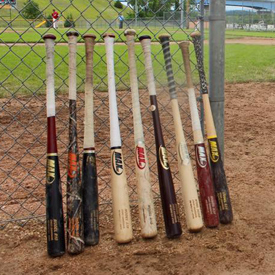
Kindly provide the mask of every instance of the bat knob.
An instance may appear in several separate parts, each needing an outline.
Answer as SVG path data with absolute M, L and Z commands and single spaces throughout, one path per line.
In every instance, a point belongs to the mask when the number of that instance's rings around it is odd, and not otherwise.
M 69 31 L 71 32 L 67 32 L 66 34 L 69 38 L 69 36 L 74 36 L 78 37 L 79 35 L 79 33 L 74 31 Z
M 45 34 L 43 37 L 44 41 L 46 39 L 50 39 L 55 40 L 56 38 L 57 37 L 53 34 L 48 33 L 50 34 Z
M 84 39 L 89 38 L 96 39 L 96 35 L 94 34 L 86 34 L 82 36 L 83 38 Z
M 126 29 L 124 33 L 125 36 L 130 35 L 136 36 L 134 35 L 136 35 L 136 31 L 133 29 Z
M 141 41 L 145 39 L 150 39 L 151 41 L 151 36 L 147 35 L 143 35 L 138 38 L 140 42 Z
M 193 38 L 201 37 L 201 33 L 198 31 L 194 31 L 196 32 L 193 32 L 189 35 Z
M 167 41 L 168 40 L 169 42 L 170 38 L 170 35 L 168 34 L 160 34 L 162 35 L 158 35 L 160 36 L 158 37 L 160 41 Z
M 115 38 L 115 34 L 113 33 L 104 33 L 103 36 L 103 38 L 108 37 Z

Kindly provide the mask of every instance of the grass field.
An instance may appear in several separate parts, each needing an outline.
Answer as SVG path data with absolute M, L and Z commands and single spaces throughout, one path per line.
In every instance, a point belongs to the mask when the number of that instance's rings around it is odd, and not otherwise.
M 2 46 L 0 56 L 0 79 L 1 83 L 0 92 L 1 97 L 13 94 L 30 94 L 35 93 L 40 94 L 45 92 L 45 87 L 44 83 L 45 75 L 45 49 L 43 45 L 34 46 L 26 44 L 26 46 L 16 44 L 11 47 L 7 46 Z M 275 61 L 274 46 L 231 44 L 227 44 L 225 56 L 225 81 L 230 83 L 235 82 L 264 81 L 274 81 L 275 77 L 275 71 L 274 67 Z M 129 85 L 128 60 L 126 45 L 118 44 L 115 47 L 115 67 L 117 88 L 121 90 L 128 89 Z M 67 91 L 68 66 L 68 50 L 67 45 L 57 45 L 55 62 L 56 66 L 56 85 L 57 91 L 62 93 Z M 103 44 L 98 44 L 95 49 L 94 62 L 94 83 L 97 90 L 107 90 L 107 84 L 105 56 L 105 48 Z M 164 65 L 163 56 L 160 44 L 152 44 L 152 54 L 157 57 L 154 60 L 154 70 L 158 86 L 162 85 L 166 85 L 166 77 L 163 65 Z M 173 66 L 176 80 L 179 85 L 184 84 L 185 79 L 183 71 L 182 57 L 178 45 L 172 43 L 171 50 L 173 57 Z M 84 52 L 84 46 L 82 44 L 78 46 L 78 84 L 80 92 L 84 90 L 85 67 Z M 137 63 L 140 82 L 144 84 L 141 88 L 145 87 L 146 83 L 141 46 L 137 44 L 136 51 L 138 59 Z M 35 35 L 42 42 L 41 36 L 43 33 L 43 28 L 38 31 L 28 32 L 24 34 L 24 39 L 30 41 L 34 40 Z M 58 37 L 58 41 L 65 42 L 67 38 L 65 34 L 66 30 L 62 29 L 55 32 Z M 187 39 L 187 35 L 182 32 L 174 32 L 172 35 L 174 40 L 183 40 Z M 158 29 L 145 30 L 139 29 L 140 34 L 148 34 L 155 35 L 155 42 L 158 35 Z M 10 34 L 6 33 L 1 36 L 2 41 L 8 42 L 7 37 L 14 37 L 10 40 L 16 41 L 15 33 Z M 206 70 L 208 70 L 208 47 L 206 44 L 205 49 L 205 62 Z M 117 30 L 118 41 L 125 39 L 121 30 Z M 104 31 L 98 30 L 98 39 Z M 198 82 L 197 74 L 194 73 L 195 82 Z M 80 33 L 85 33 L 85 30 L 79 30 Z M 194 53 L 191 60 L 195 61 Z M 209 37 L 206 32 L 206 39 Z
M 38 29 L 31 29 L 27 30 L 23 29 L 22 30 L 18 29 L 15 31 L 11 29 L 3 31 L 0 36 L 0 41 L 7 43 L 44 43 L 42 37 L 46 33 L 50 32 L 56 35 L 57 39 L 57 42 L 67 42 L 67 38 L 66 34 L 70 29 L 61 28 L 56 30 L 52 29 L 44 28 L 40 28 Z M 175 41 L 179 41 L 187 39 L 187 34 L 192 32 L 191 28 L 190 30 L 178 31 L 177 29 L 169 28 L 164 29 L 156 28 L 144 29 L 146 28 L 136 28 L 137 34 L 140 35 L 145 35 L 143 34 L 152 35 L 153 41 L 157 39 L 158 35 L 165 32 L 169 32 Z M 117 38 L 115 39 L 118 41 L 126 41 L 124 34 L 123 35 L 124 30 L 109 27 L 109 28 L 84 29 L 76 29 L 81 35 L 85 33 L 93 33 L 97 35 L 97 41 L 103 41 L 102 36 L 105 32 L 112 32 L 116 33 Z M 208 33 L 206 33 L 206 39 L 208 39 Z M 83 41 L 80 36 L 79 41 Z
M 57 30 L 46 28 L 31 29 L 21 28 L 23 29 L 17 28 L 15 29 L 9 28 L 0 30 L 0 41 L 7 43 L 43 43 L 42 37 L 45 33 L 49 32 L 54 33 L 57 37 L 57 42 L 66 42 L 67 38 L 65 34 L 70 30 L 65 28 L 60 28 Z M 154 41 L 157 37 L 157 36 L 162 33 L 166 32 L 170 33 L 174 41 L 179 41 L 183 40 L 187 38 L 187 34 L 191 33 L 193 29 L 180 30 L 176 28 L 170 27 L 163 28 L 155 27 L 150 27 L 150 29 L 146 28 L 135 28 L 138 34 L 138 35 L 147 34 L 151 35 Z M 254 37 L 271 38 L 275 38 L 275 32 L 250 32 L 239 30 L 234 31 L 230 30 L 226 32 L 226 39 L 231 39 L 246 37 Z M 95 33 L 97 36 L 97 41 L 102 39 L 102 34 L 106 32 L 115 32 L 117 35 L 117 41 L 125 41 L 123 31 L 115 27 L 97 28 L 92 27 L 89 29 L 76 29 L 81 34 L 89 32 Z M 205 33 L 205 39 L 208 40 L 209 36 L 209 32 L 206 28 Z
M 14 46 L 11 52 L 7 47 L 2 47 L 0 59 L 1 59 L 0 74 L 1 84 L 1 96 L 7 95 L 7 90 L 12 91 L 17 94 L 30 94 L 35 91 L 38 93 L 44 93 L 45 65 L 43 61 L 45 54 L 45 50 L 43 46 L 38 46 L 33 50 L 26 46 Z M 274 47 L 270 46 L 246 45 L 232 44 L 234 45 L 226 45 L 225 74 L 226 82 L 272 81 L 275 79 L 274 75 L 275 71 L 274 66 L 275 62 Z M 125 45 L 115 45 L 115 67 L 117 88 L 121 90 L 129 88 L 128 60 L 127 49 Z M 55 60 L 56 68 L 56 86 L 58 91 L 62 92 L 67 90 L 68 66 L 68 50 L 67 46 L 56 46 L 56 56 Z M 107 85 L 105 55 L 105 50 L 104 45 L 97 45 L 94 60 L 94 81 L 96 89 L 103 90 L 107 90 Z M 152 45 L 152 53 L 157 57 L 154 61 L 154 72 L 159 85 L 166 85 L 166 77 L 163 67 L 164 63 L 160 45 Z M 173 66 L 176 80 L 179 85 L 184 84 L 184 78 L 181 53 L 177 45 L 171 45 L 171 51 L 174 55 L 173 62 Z M 78 46 L 78 81 L 79 91 L 83 91 L 83 81 L 85 72 L 84 53 L 84 45 Z M 146 78 L 144 73 L 143 58 L 141 47 L 138 45 L 136 48 L 138 72 L 141 83 L 146 83 Z M 208 46 L 205 46 L 205 60 L 206 70 L 208 70 Z M 195 60 L 194 53 L 191 60 Z M 21 63 L 21 58 L 25 59 Z

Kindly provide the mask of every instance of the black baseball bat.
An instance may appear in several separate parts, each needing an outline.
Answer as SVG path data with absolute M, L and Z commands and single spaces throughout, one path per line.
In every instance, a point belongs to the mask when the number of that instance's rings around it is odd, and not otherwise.
M 64 222 L 62 200 L 61 180 L 60 176 L 59 163 L 57 151 L 56 125 L 55 120 L 55 101 L 54 78 L 54 40 L 57 38 L 51 34 L 47 34 L 42 37 L 44 38 L 46 47 L 46 70 L 47 78 L 46 76 L 47 88 L 47 154 L 46 177 L 46 217 L 47 239 L 47 250 L 49 255 L 53 257 L 60 256 L 65 253 L 65 245 Z

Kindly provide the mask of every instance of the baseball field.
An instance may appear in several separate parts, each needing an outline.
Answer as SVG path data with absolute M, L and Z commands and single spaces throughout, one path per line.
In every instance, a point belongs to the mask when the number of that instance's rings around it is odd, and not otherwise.
M 204 228 L 200 233 L 189 233 L 186 227 L 177 167 L 174 130 L 162 52 L 155 31 L 152 47 L 153 65 L 159 99 L 161 120 L 180 210 L 183 235 L 178 239 L 171 240 L 166 238 L 160 202 L 152 120 L 149 108 L 149 96 L 146 87 L 146 78 L 141 47 L 137 41 L 136 50 L 142 116 L 145 132 L 145 141 L 148 152 L 157 218 L 158 236 L 147 241 L 141 238 L 137 204 L 136 181 L 134 170 L 134 147 L 132 113 L 127 49 L 122 32 L 118 30 L 119 39 L 115 46 L 115 66 L 119 116 L 131 202 L 134 236 L 133 242 L 119 246 L 114 240 L 110 181 L 109 119 L 105 49 L 102 39 L 95 45 L 94 72 L 95 139 L 99 179 L 100 219 L 100 244 L 94 247 L 87 247 L 83 253 L 77 256 L 66 255 L 53 259 L 48 257 L 46 248 L 45 217 L 45 167 L 46 153 L 45 50 L 41 36 L 45 31 L 41 29 L 34 33 L 5 33 L 1 35 L 0 56 L 1 102 L 0 123 L 1 142 L 0 157 L 0 220 L 2 228 L 0 236 L 0 274 L 137 274 L 271 274 L 275 274 L 274 209 L 274 168 L 272 155 L 274 149 L 273 134 L 275 95 L 275 68 L 274 33 L 267 33 L 235 31 L 226 33 L 225 57 L 225 167 L 234 213 L 234 223 L 212 229 Z M 55 74 L 58 147 L 64 197 L 66 188 L 68 129 L 68 49 L 64 30 L 58 31 L 55 60 Z M 177 43 L 187 38 L 186 34 L 175 32 L 172 36 L 174 41 L 171 45 L 174 72 L 185 134 L 195 170 L 193 140 L 182 58 Z M 78 122 L 78 135 L 80 151 L 83 147 L 84 91 L 85 65 L 84 46 L 80 38 L 77 54 Z M 191 56 L 194 81 L 198 88 L 198 75 L 195 69 L 195 55 L 192 50 Z M 208 34 L 206 31 L 205 64 L 208 73 Z M 97 30 L 98 38 L 105 31 Z

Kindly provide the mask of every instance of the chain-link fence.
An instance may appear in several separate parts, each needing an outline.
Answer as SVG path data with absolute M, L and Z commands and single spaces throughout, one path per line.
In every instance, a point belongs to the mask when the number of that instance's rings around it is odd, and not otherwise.
M 57 37 L 55 49 L 55 78 L 57 121 L 58 149 L 62 179 L 63 196 L 66 191 L 68 132 L 68 50 L 66 32 L 73 29 L 81 34 L 92 33 L 97 35 L 94 57 L 94 98 L 95 136 L 100 204 L 101 213 L 111 207 L 108 102 L 106 59 L 102 33 L 111 32 L 116 34 L 115 55 L 115 65 L 118 107 L 125 162 L 132 205 L 136 203 L 136 186 L 134 166 L 134 143 L 127 49 L 123 32 L 126 28 L 135 28 L 138 35 L 150 34 L 152 38 L 152 54 L 162 125 L 175 186 L 179 190 L 174 133 L 162 50 L 157 38 L 160 34 L 167 33 L 171 35 L 171 49 L 174 73 L 177 86 L 182 118 L 190 153 L 192 154 L 192 135 L 187 95 L 184 90 L 184 75 L 182 58 L 177 42 L 189 39 L 189 35 L 198 25 L 197 17 L 201 16 L 199 7 L 193 1 L 147 1 L 133 0 L 120 4 L 112 0 L 36 1 L 16 1 L 13 6 L 7 1 L 2 1 L 0 12 L 0 96 L 1 107 L 0 114 L 0 227 L 4 227 L 7 223 L 15 221 L 23 225 L 31 219 L 45 219 L 46 148 L 45 51 L 42 36 L 46 33 L 54 33 Z M 142 115 L 151 173 L 151 179 L 156 199 L 158 195 L 158 182 L 152 121 L 149 106 L 149 97 L 147 89 L 142 50 L 140 45 L 137 41 L 136 53 Z M 77 70 L 78 100 L 78 139 L 80 151 L 82 151 L 83 135 L 84 86 L 85 74 L 85 57 L 83 40 L 80 35 L 78 43 Z M 51 15 L 54 9 L 59 13 L 58 28 L 53 28 Z M 119 21 L 121 15 L 125 18 Z

